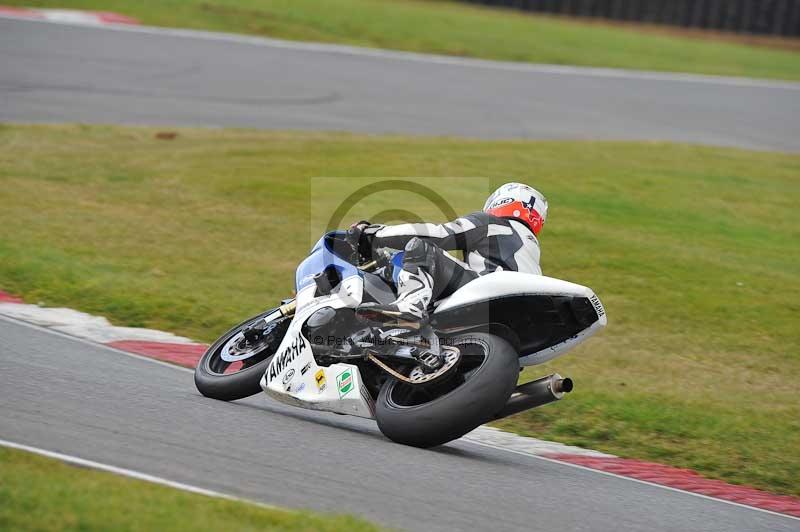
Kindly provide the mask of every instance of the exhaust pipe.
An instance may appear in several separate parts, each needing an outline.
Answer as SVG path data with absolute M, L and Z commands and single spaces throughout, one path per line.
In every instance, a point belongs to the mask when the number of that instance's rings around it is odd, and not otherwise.
M 559 400 L 567 393 L 571 392 L 573 388 L 573 381 L 569 378 L 564 378 L 556 373 L 519 386 L 518 386 L 501 411 L 494 416 L 494 420 L 503 418 Z

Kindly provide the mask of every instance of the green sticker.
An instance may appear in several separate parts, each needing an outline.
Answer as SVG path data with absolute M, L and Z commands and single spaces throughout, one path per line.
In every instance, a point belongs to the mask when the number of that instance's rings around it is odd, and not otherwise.
M 353 390 L 353 376 L 351 370 L 346 370 L 337 376 L 337 385 L 339 393 L 340 399 L 346 395 Z

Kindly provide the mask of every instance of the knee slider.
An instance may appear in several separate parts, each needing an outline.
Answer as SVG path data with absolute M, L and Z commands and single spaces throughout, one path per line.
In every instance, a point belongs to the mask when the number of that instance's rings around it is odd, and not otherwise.
M 405 247 L 405 259 L 413 261 L 424 260 L 428 253 L 428 243 L 418 237 L 414 237 L 408 241 Z

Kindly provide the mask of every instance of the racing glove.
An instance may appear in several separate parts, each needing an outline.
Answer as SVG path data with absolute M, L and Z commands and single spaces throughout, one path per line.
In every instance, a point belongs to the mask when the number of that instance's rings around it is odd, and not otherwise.
M 376 232 L 385 226 L 378 224 L 371 224 L 369 221 L 363 220 L 351 225 L 347 232 L 346 240 L 358 255 L 359 259 L 363 262 L 368 262 L 373 260 L 372 240 Z

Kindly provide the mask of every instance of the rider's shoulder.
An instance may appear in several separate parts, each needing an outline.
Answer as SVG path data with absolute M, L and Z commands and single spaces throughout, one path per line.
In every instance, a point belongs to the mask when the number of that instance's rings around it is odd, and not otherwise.
M 499 225 L 510 227 L 510 221 L 505 218 L 501 218 L 482 211 L 477 211 L 462 217 L 465 218 L 477 226 Z

